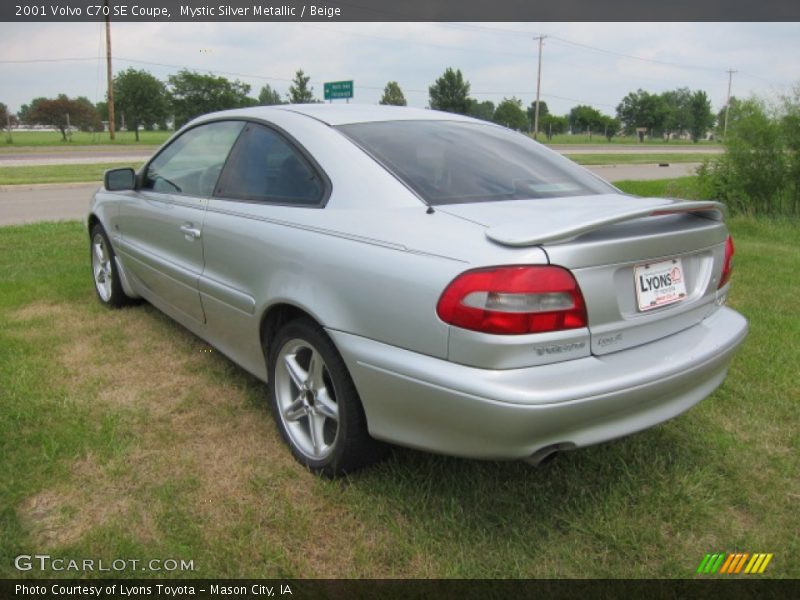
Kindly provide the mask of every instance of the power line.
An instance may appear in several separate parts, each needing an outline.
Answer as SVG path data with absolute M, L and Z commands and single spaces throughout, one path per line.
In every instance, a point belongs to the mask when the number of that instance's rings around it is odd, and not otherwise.
M 93 61 L 98 60 L 98 57 L 76 57 L 72 58 L 61 58 L 37 59 L 15 60 L 0 60 L 0 64 L 22 64 L 43 63 L 66 62 Z
M 555 36 L 551 36 L 553 39 L 565 44 L 586 49 L 598 53 L 645 62 L 684 69 L 696 70 L 715 71 L 720 72 L 722 68 L 708 66 L 684 64 L 637 56 L 600 48 L 576 42 Z

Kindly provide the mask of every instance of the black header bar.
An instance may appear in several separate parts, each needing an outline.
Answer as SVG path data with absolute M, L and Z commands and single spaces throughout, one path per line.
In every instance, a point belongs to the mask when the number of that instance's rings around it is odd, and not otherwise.
M 292 0 L 223 0 L 206 2 L 193 0 L 29 0 L 4 0 L 0 5 L 0 22 L 74 22 L 103 20 L 107 14 L 112 21 L 125 22 L 291 22 L 305 21 L 320 22 L 398 22 L 409 21 L 438 22 L 452 21 L 471 22 L 615 22 L 742 22 L 800 21 L 800 2 L 789 0 L 626 0 L 359 0 L 307 2 Z

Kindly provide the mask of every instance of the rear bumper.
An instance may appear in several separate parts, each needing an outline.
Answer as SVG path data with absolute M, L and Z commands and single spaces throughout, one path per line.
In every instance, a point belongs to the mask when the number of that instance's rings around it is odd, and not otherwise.
M 635 433 L 677 416 L 707 396 L 724 380 L 730 360 L 747 333 L 747 321 L 733 310 L 723 307 L 699 324 L 658 341 L 608 355 L 587 357 L 549 365 L 507 370 L 488 370 L 460 365 L 337 331 L 329 331 L 348 367 L 361 396 L 372 436 L 397 444 L 445 454 L 477 458 L 504 459 L 527 458 L 550 446 L 581 447 Z

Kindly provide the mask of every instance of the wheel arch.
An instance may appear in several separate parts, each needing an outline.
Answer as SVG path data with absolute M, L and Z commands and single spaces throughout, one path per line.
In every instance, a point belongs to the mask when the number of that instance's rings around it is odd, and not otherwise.
M 99 224 L 105 228 L 102 224 L 101 220 L 96 214 L 92 212 L 88 216 L 86 223 L 87 230 L 87 234 L 91 237 L 91 231 L 95 225 Z
M 293 303 L 282 301 L 273 304 L 266 308 L 261 317 L 259 327 L 259 332 L 264 361 L 267 365 L 268 370 L 269 354 L 272 342 L 280 329 L 288 322 L 301 318 L 306 318 L 323 327 L 318 318 L 306 310 Z

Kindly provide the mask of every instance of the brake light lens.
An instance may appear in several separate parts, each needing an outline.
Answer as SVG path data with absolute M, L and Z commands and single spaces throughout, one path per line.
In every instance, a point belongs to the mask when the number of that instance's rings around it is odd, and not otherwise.
M 726 240 L 725 245 L 725 252 L 722 272 L 717 289 L 720 289 L 729 282 L 733 268 L 733 261 L 735 249 L 732 237 L 729 235 Z
M 480 269 L 465 272 L 450 283 L 441 296 L 437 306 L 437 315 L 446 323 L 467 329 L 486 333 L 510 335 L 558 331 L 586 327 L 587 318 L 584 300 L 578 284 L 572 274 L 563 267 L 549 266 L 509 266 Z

